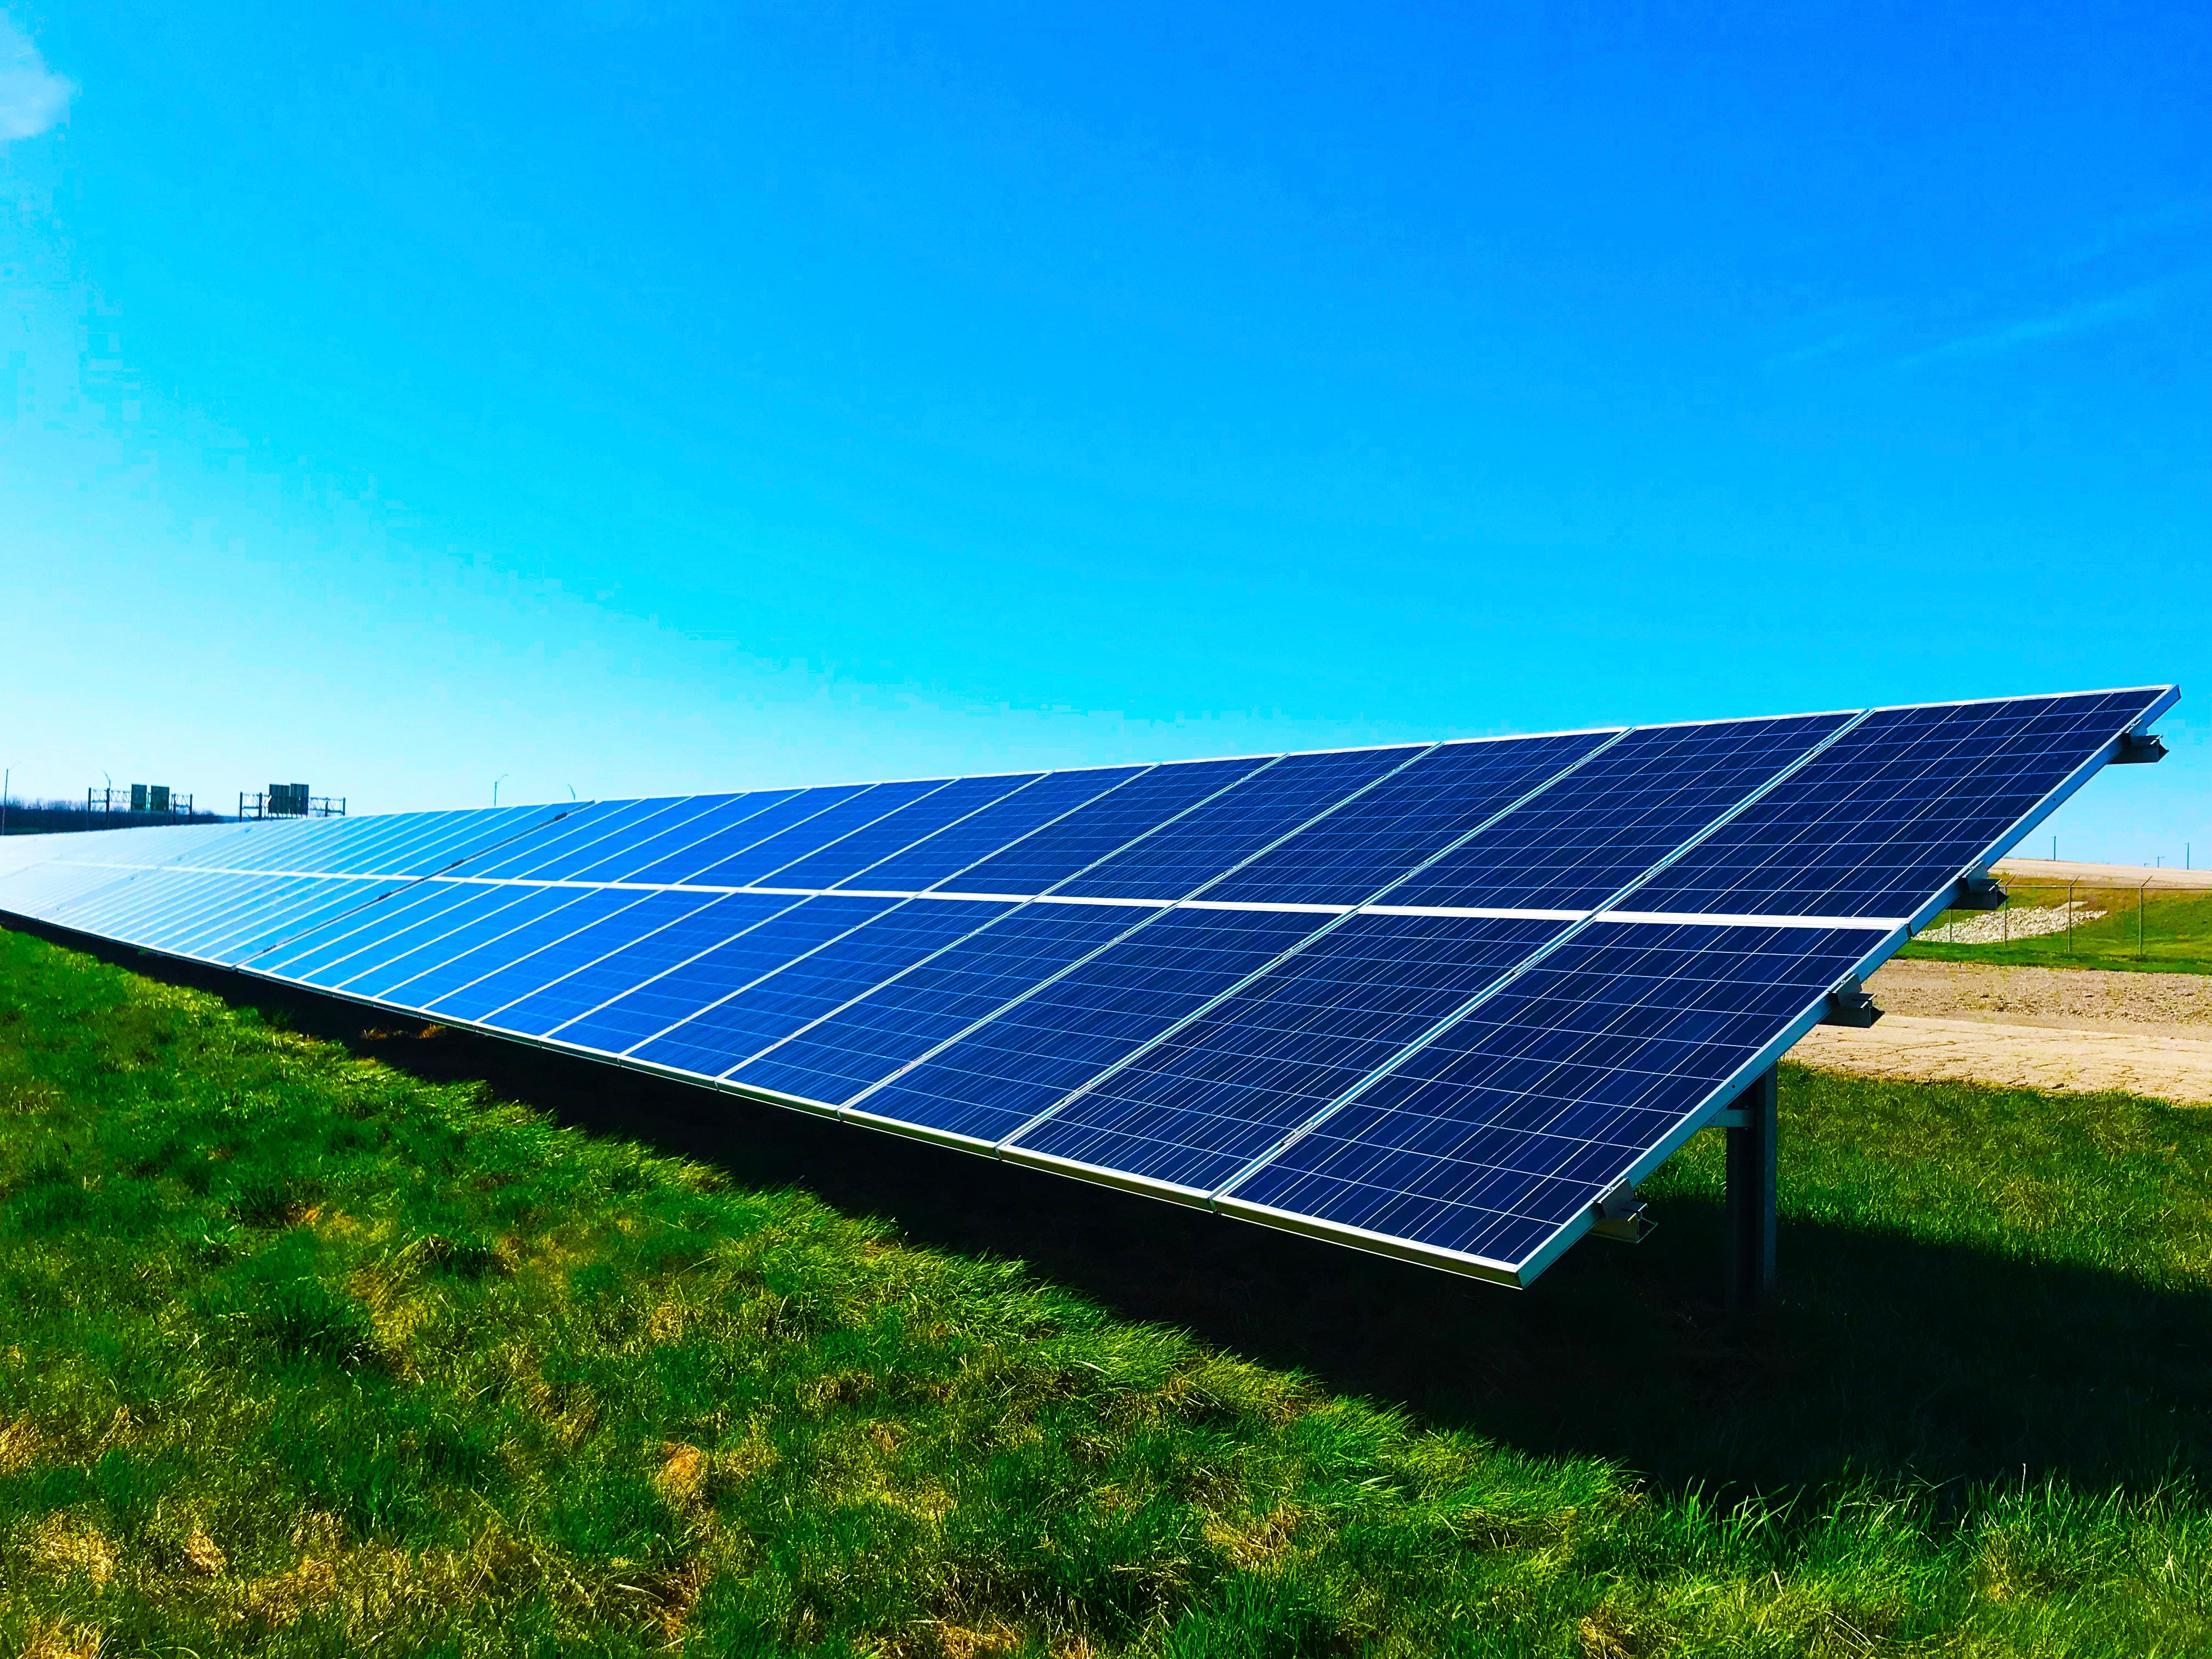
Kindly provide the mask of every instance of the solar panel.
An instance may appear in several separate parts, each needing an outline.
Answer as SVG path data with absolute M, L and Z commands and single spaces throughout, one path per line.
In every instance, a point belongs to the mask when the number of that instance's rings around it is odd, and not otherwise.
M 90 934 L 1067 1173 L 1515 1285 L 1528 1283 L 1698 1128 L 1717 1121 L 1857 976 L 1869 971 L 2177 699 L 2172 687 L 1169 763 L 556 805 L 12 838 L 0 848 L 0 910 Z
M 1516 1278 L 1599 1193 L 1650 1172 L 1674 1130 L 1744 1072 L 1759 1070 L 1810 1027 L 1829 988 L 1864 965 L 1890 935 L 1875 930 L 1595 923 L 1578 933 L 1419 1049 L 1316 1115 L 1221 1194 L 1221 1203 L 1266 1218 L 1293 1218 L 1455 1255 L 1471 1269 Z

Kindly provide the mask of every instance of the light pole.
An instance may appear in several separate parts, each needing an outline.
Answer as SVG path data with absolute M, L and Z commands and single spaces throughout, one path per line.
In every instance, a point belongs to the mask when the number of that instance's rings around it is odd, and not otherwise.
M 492 806 L 496 809 L 499 784 L 512 774 L 504 774 L 494 781 L 492 787 Z
M 6 831 L 6 818 L 9 787 L 12 776 L 12 767 L 0 769 L 0 837 L 4 837 Z

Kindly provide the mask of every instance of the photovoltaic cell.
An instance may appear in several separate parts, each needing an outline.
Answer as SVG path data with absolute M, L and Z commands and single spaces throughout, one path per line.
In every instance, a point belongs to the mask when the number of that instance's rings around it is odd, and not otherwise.
M 119 873 L 116 879 L 93 886 L 60 901 L 53 907 L 53 918 L 111 937 L 130 939 L 137 926 L 156 920 L 171 906 L 189 902 L 207 890 L 218 890 L 236 878 L 202 873 L 145 870 Z
M 998 921 L 792 1036 L 729 1075 L 733 1082 L 839 1105 L 1070 966 L 1150 918 L 1152 912 L 1106 907 L 1030 904 L 1014 909 Z
M 633 892 L 600 889 L 544 888 L 531 890 L 526 906 L 501 919 L 502 927 L 459 944 L 453 953 L 386 994 L 428 1008 L 434 1003 L 593 922 L 637 903 L 643 896 Z
M 790 805 L 801 791 L 777 790 L 694 799 L 697 810 L 652 828 L 641 839 L 613 846 L 564 870 L 563 878 L 587 882 L 640 882 L 675 879 L 670 870 L 689 871 L 698 866 L 689 854 L 714 843 L 732 853 L 772 833 L 801 813 Z M 761 827 L 746 827 L 771 813 L 778 815 Z
M 440 918 L 440 926 L 407 948 L 386 956 L 343 981 L 338 988 L 351 995 L 401 1000 L 418 1005 L 424 1000 L 415 981 L 482 945 L 506 936 L 532 920 L 558 912 L 580 896 L 576 890 L 540 887 L 512 888 L 501 886 L 476 889 L 483 897 L 470 899 Z
M 579 1046 L 620 1055 L 879 915 L 895 902 L 841 897 L 804 899 L 764 919 L 692 960 L 676 966 L 549 1034 Z
M 1148 767 L 1122 767 L 1053 773 L 842 881 L 830 885 L 898 891 L 920 891 L 948 880 L 1002 849 L 1012 849 L 1054 823 L 1145 774 Z
M 1067 1093 L 1268 962 L 1328 919 L 1305 913 L 1171 909 L 917 1064 L 882 1089 L 851 1102 L 854 1109 L 951 1136 L 994 1142 L 1013 1132 Z
M 1428 745 L 1287 756 L 1083 872 L 1054 890 L 1069 896 L 1104 896 L 1170 900 L 1185 897 L 1384 775 L 1417 758 Z
M 761 879 L 767 884 L 795 888 L 827 888 L 862 874 L 872 866 L 967 818 L 1041 776 L 1033 773 L 957 780 L 859 830 L 767 872 Z
M 19 869 L 0 881 L 0 902 L 14 914 L 62 923 L 64 907 L 103 891 L 120 887 L 138 872 L 60 861 Z
M 1641 889 L 1624 907 L 1649 911 L 1905 917 L 1966 869 L 2010 848 L 1998 843 L 2057 787 L 2160 700 L 2157 689 L 1877 711 L 1756 806 Z
M 212 931 L 222 931 L 241 914 L 258 916 L 325 877 L 246 876 L 207 872 L 172 876 L 160 902 L 127 925 L 112 918 L 101 928 L 104 933 L 147 948 L 198 955 L 194 942 Z
M 605 855 L 609 851 L 670 827 L 707 808 L 709 800 L 695 797 L 663 797 L 633 801 L 586 804 L 559 821 L 533 830 L 485 854 L 458 863 L 456 872 L 483 878 L 559 879 Z
M 686 1020 L 631 1051 L 635 1059 L 708 1077 L 720 1076 L 777 1042 L 947 946 L 1011 908 L 1005 903 L 915 901 L 896 905 Z M 823 908 L 841 909 L 858 901 L 832 898 L 814 902 Z M 792 913 L 794 923 L 809 918 L 809 910 Z
M 1849 720 L 1847 714 L 1803 718 L 1654 727 L 1635 731 L 1388 894 L 1386 902 L 1397 905 L 1587 909 L 1596 906 L 1782 772 Z
M 951 781 L 939 779 L 910 783 L 878 784 L 755 844 L 703 868 L 687 879 L 700 884 L 742 886 L 764 881 L 781 867 L 854 834 L 877 825 L 882 819 L 933 797 Z
M 1030 895 L 1043 892 L 1148 834 L 1160 831 L 1179 815 L 1268 763 L 1267 757 L 1162 765 L 1039 830 L 1021 842 L 934 885 L 945 890 L 994 894 Z
M 1517 1267 L 1757 1057 L 1884 940 L 1867 930 L 1593 923 L 1234 1188 L 1236 1201 Z
M 262 876 L 229 878 L 220 901 L 171 919 L 160 927 L 149 930 L 143 943 L 149 948 L 211 960 L 232 938 L 263 922 L 271 913 L 288 908 L 297 897 L 317 890 L 330 878 L 313 876 Z
M 635 947 L 651 951 L 654 940 L 665 944 L 667 928 L 724 901 L 724 896 L 676 890 L 643 891 L 598 888 L 584 895 L 592 911 L 578 918 L 574 927 L 562 927 L 557 921 L 537 925 L 543 937 L 524 939 L 491 966 L 425 1002 L 427 1010 L 449 1021 L 485 1021 L 505 1010 L 509 1030 L 532 1030 L 522 1022 L 566 1006 L 563 1020 L 606 999 L 586 991 L 584 978 L 613 957 Z M 538 992 L 547 993 L 546 1001 L 514 1012 Z M 747 898 L 739 902 L 773 907 L 773 901 Z M 642 965 L 633 957 L 624 963 L 624 970 Z
M 431 936 L 433 930 L 444 931 L 446 912 L 496 894 L 499 890 L 464 885 L 418 883 L 398 890 L 275 947 L 256 963 L 257 970 L 276 976 L 332 988 L 356 972 Z
M 701 903 L 693 896 L 660 895 L 668 913 L 648 929 L 641 920 L 636 931 L 609 924 L 602 932 L 621 933 L 610 948 L 588 955 L 579 948 L 572 963 L 526 993 L 479 1017 L 488 1026 L 534 1036 L 550 1036 L 622 996 L 650 988 L 660 977 L 804 901 L 769 896 L 730 893 Z
M 730 802 L 730 822 L 702 834 L 693 833 L 689 824 L 672 832 L 666 853 L 647 863 L 636 855 L 622 859 L 623 873 L 608 878 L 647 884 L 703 882 L 704 872 L 741 857 L 753 848 L 827 812 L 864 790 L 864 786 L 801 791 L 771 803 L 759 804 L 749 797 Z M 615 861 L 611 859 L 592 869 L 604 870 Z M 587 872 L 580 879 L 599 878 Z
M 210 946 L 208 959 L 228 965 L 258 964 L 262 957 L 292 939 L 358 910 L 410 884 L 404 880 L 355 877 L 318 877 L 307 887 L 290 890 L 257 917 L 249 917 Z
M 1564 929 L 1558 922 L 1438 916 L 1354 915 L 1129 1064 L 1018 1136 L 1023 1151 L 1125 1172 L 1201 1193 L 1217 1188 L 1371 1071 Z
M 1241 902 L 1362 903 L 1457 839 L 1620 733 L 1600 732 L 1443 744 L 1208 890 L 1209 900 Z

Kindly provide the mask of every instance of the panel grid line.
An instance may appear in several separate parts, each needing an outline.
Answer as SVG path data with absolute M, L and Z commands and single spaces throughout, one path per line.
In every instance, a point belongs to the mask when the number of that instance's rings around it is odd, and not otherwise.
M 1443 1035 L 1595 924 L 1587 917 L 1532 951 L 1523 961 L 1474 996 L 1382 1065 L 1375 1068 L 1216 1189 L 1210 1200 L 1217 1204 L 1349 1105 L 1384 1077 L 1442 1038 Z M 1863 711 L 1814 744 L 1796 760 L 1631 881 L 1623 884 L 1599 909 L 1610 910 L 1623 899 L 1806 768 L 1841 738 L 1863 722 L 1870 711 Z
M 1021 1137 L 1046 1123 L 1071 1104 L 1114 1077 L 1296 955 L 1345 925 L 1350 916 L 1348 912 L 1281 952 L 1115 1063 L 1070 1091 L 998 1142 L 1002 1155 L 1015 1149 Z M 1465 831 L 1449 844 L 1381 888 L 1367 902 L 1377 902 L 1498 822 L 1572 775 L 1626 738 L 1633 728 L 1624 728 Z
M 782 1046 L 806 1035 L 843 1012 L 872 994 L 877 990 L 902 979 L 942 958 L 987 927 L 995 927 L 1018 915 L 1024 906 L 1006 915 L 991 919 L 962 939 L 946 945 L 928 957 L 895 975 L 890 976 L 878 986 L 872 987 L 822 1015 L 805 1026 L 752 1054 L 749 1055 L 728 1067 L 720 1074 L 720 1079 L 726 1079 L 732 1073 L 763 1058 Z M 1419 748 L 1398 766 L 1389 772 L 1380 775 L 1323 809 L 1283 832 L 1264 846 L 1253 851 L 1229 870 L 1219 872 L 1201 884 L 1196 890 L 1200 892 L 1225 878 L 1231 874 L 1274 848 L 1291 837 L 1323 819 L 1352 800 L 1380 785 L 1389 778 L 1394 777 L 1434 750 L 1438 745 L 1432 744 Z M 875 1087 L 885 1086 L 913 1067 L 922 1063 L 932 1055 L 967 1033 L 963 1031 L 947 1038 L 927 1054 L 917 1057 L 895 1073 L 882 1079 Z M 1091 956 L 1100 953 L 1120 943 L 1146 923 L 1139 922 L 1123 933 L 1099 945 Z M 1206 799 L 1210 801 L 1253 779 L 1263 775 L 1267 768 L 1260 768 L 1239 779 L 1213 796 Z M 976 1021 L 969 1030 L 985 1024 L 1005 1011 L 1002 1007 Z M 1200 908 L 1188 899 L 1164 903 L 1161 908 L 1163 912 L 1179 904 Z M 1063 972 L 1073 972 L 1091 957 L 1087 957 L 1070 963 Z M 1051 894 L 1039 895 L 1038 902 L 1055 902 Z M 1096 898 L 1083 900 L 1058 902 L 1099 902 Z M 1199 802 L 1188 811 L 1195 811 L 1207 802 Z M 862 1097 L 855 1097 L 848 1105 L 854 1103 Z M 1119 856 L 1120 849 L 1108 858 Z M 1162 828 L 1176 820 L 1166 820 Z M 1036 988 L 1042 989 L 1044 982 L 1041 982 Z M 1176 815 L 1185 817 L 1187 813 Z M 1147 921 L 1157 918 L 1146 918 Z M 1072 876 L 1069 880 L 1078 878 Z
M 791 967 L 813 955 L 814 951 L 810 951 L 787 963 L 770 970 L 758 978 L 736 988 L 720 998 L 686 1015 L 681 1019 L 672 1023 L 668 1026 L 622 1052 L 626 1056 L 638 1048 L 641 1048 L 649 1043 L 657 1042 L 669 1036 L 684 1025 L 717 1010 L 746 991 L 753 988 L 763 981 L 782 971 L 784 968 Z M 1179 818 L 1196 811 L 1204 805 L 1232 789 L 1252 776 L 1255 776 L 1274 764 L 1281 759 L 1282 756 L 1276 756 L 1269 758 L 1261 764 L 1230 781 L 1200 801 L 1193 803 L 1190 806 L 1159 824 L 1152 827 L 1130 841 L 1116 846 L 1111 852 L 1102 854 L 1083 867 L 1085 871 L 1115 855 L 1127 847 L 1142 840 Z M 1109 790 L 1077 807 L 1070 809 L 1070 812 L 1060 816 L 1064 817 L 1068 817 L 1091 805 L 1097 799 L 1102 799 L 1115 792 Z M 881 915 L 868 918 L 862 922 L 855 924 L 855 929 L 848 929 L 848 933 L 872 922 L 881 919 Z M 1061 885 L 1084 872 L 1079 870 L 1054 885 Z M 970 930 L 970 933 L 980 931 L 981 927 L 989 926 L 991 921 L 994 921 L 998 918 L 992 918 L 980 924 L 976 929 Z M 739 1065 L 748 1064 L 758 1055 L 748 1055 L 738 1063 Z M 988 861 L 988 858 L 998 856 L 996 852 L 975 861 L 978 864 Z M 860 896 L 848 892 L 837 895 L 838 896 L 856 897 Z M 817 950 L 826 948 L 827 945 L 836 941 L 824 941 L 824 945 L 816 947 Z M 735 1066 L 726 1068 L 725 1075 L 727 1070 L 735 1070 Z M 901 905 L 895 905 L 893 908 L 902 908 L 902 901 Z M 1133 782 L 1136 780 L 1133 778 L 1125 781 Z M 841 934 L 837 937 L 842 939 L 846 934 Z M 889 915 L 888 911 L 881 915 Z M 947 949 L 953 948 L 948 945 Z M 963 939 L 969 935 L 963 935 Z M 975 867 L 973 865 L 966 867 Z M 1022 902 L 1018 900 L 1018 904 Z

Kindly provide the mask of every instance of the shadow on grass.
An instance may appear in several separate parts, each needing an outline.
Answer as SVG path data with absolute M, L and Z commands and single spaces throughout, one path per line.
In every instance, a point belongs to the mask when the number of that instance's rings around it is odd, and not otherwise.
M 477 1079 L 574 1126 L 712 1164 L 748 1186 L 805 1188 L 842 1212 L 882 1216 L 918 1245 L 1025 1260 L 1036 1272 L 1127 1317 L 1170 1325 L 1259 1362 L 1304 1370 L 1324 1384 L 1539 1454 L 1588 1454 L 1613 1459 L 1667 1486 L 1774 1492 L 1863 1475 L 1884 1482 L 2058 1479 L 2091 1491 L 2178 1480 L 2212 1487 L 2212 1300 L 2156 1289 L 2096 1269 L 2018 1261 L 1898 1234 L 1781 1221 L 1779 1304 L 1754 1322 L 1729 1320 L 1717 1304 L 1723 1248 L 1718 1205 L 1692 1198 L 1665 1200 L 1656 1235 L 1635 1249 L 1587 1241 L 1522 1294 L 1164 1203 L 458 1030 L 421 1031 L 356 1006 L 39 927 L 29 929 L 135 971 L 210 991 L 431 1081 Z

